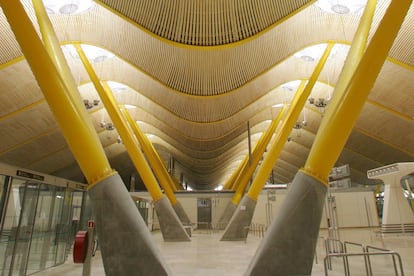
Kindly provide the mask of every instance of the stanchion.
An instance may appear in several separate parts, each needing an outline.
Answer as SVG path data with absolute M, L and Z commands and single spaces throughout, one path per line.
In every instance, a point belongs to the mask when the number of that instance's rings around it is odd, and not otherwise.
M 74 245 L 73 256 L 74 263 L 83 263 L 83 271 L 82 276 L 91 276 L 91 259 L 93 254 L 94 248 L 94 236 L 95 222 L 92 220 L 88 220 L 88 227 L 87 231 L 79 231 L 77 232 Z
M 95 223 L 93 220 L 89 220 L 88 223 L 88 228 L 87 232 L 89 237 L 87 247 L 87 251 L 84 263 L 83 264 L 83 271 L 82 276 L 90 276 L 91 274 L 91 261 L 93 253 L 94 247 L 94 235 Z

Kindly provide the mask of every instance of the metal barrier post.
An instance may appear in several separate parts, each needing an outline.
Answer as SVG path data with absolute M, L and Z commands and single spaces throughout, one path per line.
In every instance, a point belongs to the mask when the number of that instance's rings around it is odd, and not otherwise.
M 91 274 L 91 261 L 94 248 L 94 235 L 95 223 L 93 220 L 89 220 L 88 223 L 88 230 L 87 228 L 88 236 L 88 240 L 87 251 L 84 263 L 83 264 L 83 269 L 82 276 L 90 276 Z

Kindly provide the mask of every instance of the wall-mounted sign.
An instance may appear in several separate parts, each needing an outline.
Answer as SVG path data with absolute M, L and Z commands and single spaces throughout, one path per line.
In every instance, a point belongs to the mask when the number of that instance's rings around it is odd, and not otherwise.
M 45 177 L 41 175 L 39 175 L 32 173 L 20 170 L 17 170 L 16 172 L 16 176 L 20 176 L 23 177 L 37 180 L 42 181 L 44 181 Z

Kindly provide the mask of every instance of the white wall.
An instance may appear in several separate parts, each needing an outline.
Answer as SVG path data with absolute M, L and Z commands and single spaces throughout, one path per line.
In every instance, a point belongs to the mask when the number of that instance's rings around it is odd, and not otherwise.
M 338 221 L 338 227 L 361 227 L 378 226 L 379 223 L 374 194 L 372 191 L 335 191 L 330 194 L 335 198 Z M 273 221 L 279 210 L 287 194 L 287 190 L 275 190 L 275 201 L 268 200 L 272 198 L 272 194 L 269 194 L 269 190 L 263 190 L 260 194 L 252 222 L 253 223 L 268 225 L 269 221 Z M 321 222 L 321 228 L 327 228 L 326 203 Z
M 331 194 L 335 199 L 336 205 L 336 210 L 338 218 L 338 227 L 360 227 L 379 226 L 379 222 L 376 207 L 374 193 L 371 191 L 360 190 L 356 191 L 341 191 L 332 191 Z M 226 207 L 234 194 L 228 192 L 220 193 L 221 192 L 202 193 L 190 192 L 192 193 L 176 193 L 176 197 L 182 205 L 192 223 L 197 223 L 197 199 L 204 198 L 208 198 L 212 200 L 212 221 L 213 225 L 217 223 Z M 284 200 L 287 194 L 287 190 L 283 189 L 274 189 L 269 192 L 269 190 L 263 190 L 260 195 L 258 200 L 252 221 L 251 223 L 267 225 L 271 223 L 277 215 Z M 324 209 L 321 224 L 321 228 L 327 228 L 326 210 Z M 157 220 L 154 217 L 154 222 Z
M 217 224 L 225 208 L 230 201 L 234 193 L 220 193 L 216 192 L 206 193 L 196 193 L 192 192 L 190 193 L 177 193 L 176 196 L 178 200 L 181 204 L 189 217 L 192 223 L 197 223 L 197 200 L 199 199 L 206 198 L 211 199 L 212 205 L 212 223 L 213 225 Z

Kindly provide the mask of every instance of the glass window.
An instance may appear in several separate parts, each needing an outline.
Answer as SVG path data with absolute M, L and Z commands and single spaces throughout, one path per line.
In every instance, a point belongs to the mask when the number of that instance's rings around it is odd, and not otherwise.
M 26 267 L 30 250 L 31 242 L 32 235 L 35 218 L 38 199 L 39 189 L 40 184 L 36 183 L 27 182 L 25 187 L 20 187 L 20 194 L 22 199 L 20 218 L 19 225 L 17 229 L 17 236 L 13 259 L 12 264 L 13 270 L 13 274 L 26 275 Z
M 21 209 L 22 209 L 23 195 L 26 183 L 23 180 L 15 179 L 12 182 L 7 204 L 4 220 L 3 227 L 1 234 L 0 241 L 0 256 L 3 256 L 0 259 L 0 271 L 3 273 L 0 275 L 8 275 L 12 261 L 13 254 L 16 242 L 17 231 L 20 219 Z

